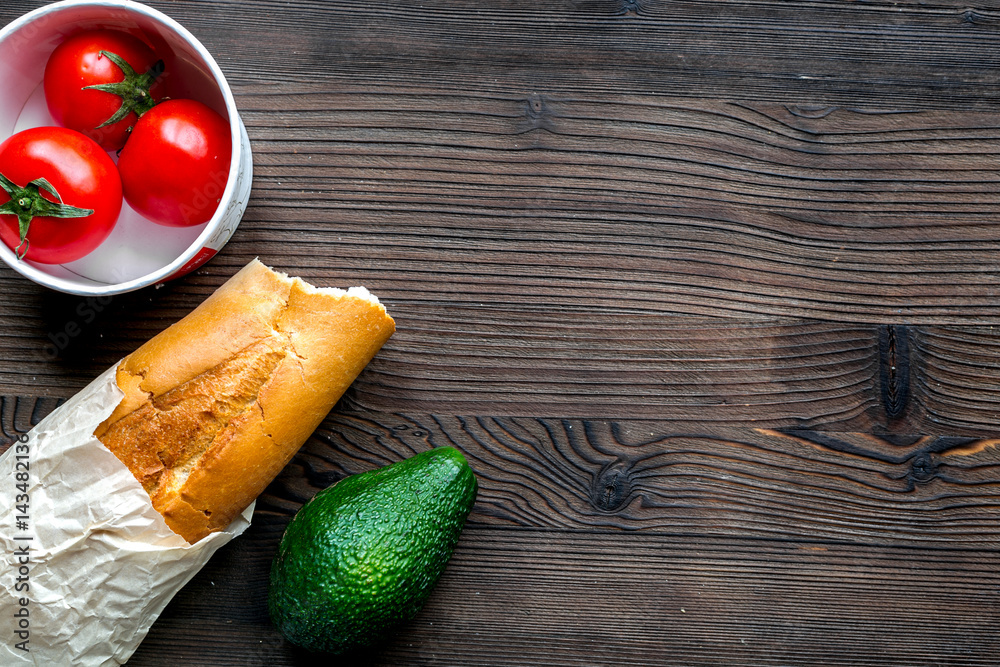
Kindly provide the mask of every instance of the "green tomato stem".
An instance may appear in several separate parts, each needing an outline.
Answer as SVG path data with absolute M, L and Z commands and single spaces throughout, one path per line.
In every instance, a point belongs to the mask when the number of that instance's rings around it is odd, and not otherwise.
M 35 217 L 74 218 L 86 217 L 93 214 L 94 210 L 80 208 L 65 204 L 56 189 L 44 178 L 40 177 L 33 180 L 22 188 L 0 173 L 0 187 L 10 196 L 10 200 L 0 206 L 0 214 L 10 214 L 18 217 L 20 242 L 14 250 L 19 260 L 24 258 L 28 251 L 29 245 L 27 237 L 31 222 Z M 47 192 L 58 200 L 54 203 L 42 196 L 41 191 Z
M 149 91 L 156 80 L 163 72 L 165 67 L 162 60 L 157 61 L 148 71 L 142 74 L 137 74 L 127 61 L 114 53 L 102 50 L 99 54 L 108 58 L 122 71 L 124 78 L 121 82 L 84 86 L 84 90 L 92 89 L 110 93 L 120 97 L 122 102 L 117 111 L 109 118 L 95 129 L 99 129 L 119 122 L 133 112 L 140 117 L 156 104 Z

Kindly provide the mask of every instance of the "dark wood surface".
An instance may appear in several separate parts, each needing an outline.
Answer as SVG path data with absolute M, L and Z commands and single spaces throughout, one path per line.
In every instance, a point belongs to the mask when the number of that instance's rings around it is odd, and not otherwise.
M 99 301 L 54 294 L 0 268 L 0 423 L 5 444 L 153 334 L 180 318 L 253 257 L 322 285 L 367 285 L 389 306 L 399 330 L 259 503 L 252 528 L 220 553 L 172 602 L 129 664 L 138 667 L 204 665 L 995 665 L 1000 647 L 1000 460 L 996 424 L 1000 410 L 1000 3 L 617 0 L 353 3 L 323 0 L 153 1 L 202 40 L 227 74 L 253 145 L 255 175 L 250 205 L 235 238 L 205 268 L 167 286 Z M 285 524 L 306 499 L 340 479 L 445 443 L 464 450 L 480 478 L 481 494 L 455 555 L 426 608 L 381 649 L 336 661 L 311 659 L 284 642 L 266 619 L 267 571 Z M 43 3 L 11 0 L 0 5 L 0 25 Z

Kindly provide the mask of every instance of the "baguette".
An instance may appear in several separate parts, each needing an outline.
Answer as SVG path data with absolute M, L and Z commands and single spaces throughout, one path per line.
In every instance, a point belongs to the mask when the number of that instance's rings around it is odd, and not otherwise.
M 188 315 L 149 341 L 119 363 L 115 378 L 125 397 L 94 435 L 125 464 L 148 493 L 155 508 L 170 528 L 192 544 L 227 525 L 265 489 L 322 421 L 339 398 L 393 333 L 396 325 L 380 302 L 363 288 L 321 289 L 273 271 L 255 259 Z

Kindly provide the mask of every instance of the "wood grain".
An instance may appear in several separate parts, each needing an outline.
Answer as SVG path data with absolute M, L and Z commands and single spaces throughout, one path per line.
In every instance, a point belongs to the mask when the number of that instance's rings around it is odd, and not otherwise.
M 280 228 L 267 234 L 272 243 L 304 246 L 298 271 L 314 271 L 327 238 L 337 238 L 337 261 L 344 276 L 371 276 L 388 299 L 396 301 L 576 309 L 586 306 L 624 313 L 668 313 L 720 316 L 764 315 L 877 323 L 993 323 L 996 319 L 994 270 L 999 239 L 991 215 L 997 206 L 998 139 L 991 114 L 939 112 L 873 114 L 830 108 L 804 114 L 796 109 L 650 98 L 632 102 L 559 99 L 537 94 L 511 99 L 470 96 L 459 99 L 303 92 L 292 95 L 281 85 L 269 95 L 245 94 L 239 99 L 259 146 L 256 195 Z
M 283 511 L 343 477 L 405 458 L 433 446 L 455 446 L 466 454 L 482 483 L 475 520 L 493 525 L 569 530 L 610 529 L 676 534 L 723 535 L 783 539 L 817 539 L 900 545 L 933 543 L 984 546 L 1000 542 L 997 525 L 1000 514 L 1000 452 L 997 440 L 930 436 L 903 436 L 752 429 L 680 430 L 670 421 L 554 420 L 367 413 L 360 417 L 338 412 L 317 434 L 273 488 L 275 509 Z M 270 495 L 260 507 L 270 508 Z
M 399 330 L 307 445 L 259 501 L 252 529 L 218 554 L 162 615 L 129 666 L 270 666 L 328 664 L 290 648 L 267 621 L 267 570 L 287 520 L 320 487 L 430 447 L 451 444 L 467 453 L 481 479 L 480 497 L 456 554 L 426 610 L 379 651 L 338 661 L 346 665 L 939 665 L 975 667 L 996 664 L 1000 386 L 999 139 L 995 90 L 1000 80 L 1000 5 L 952 0 L 850 3 L 755 0 L 568 0 L 564 2 L 405 0 L 363 6 L 338 0 L 148 0 L 201 38 L 229 79 L 253 146 L 255 178 L 249 209 L 234 239 L 204 269 L 163 287 L 97 301 L 50 293 L 0 267 L 0 449 L 140 343 L 183 316 L 253 257 L 322 285 L 366 284 L 389 306 Z M 10 0 L 0 4 L 1 26 L 45 0 Z
M 956 0 L 855 3 L 687 0 L 569 0 L 541 5 L 525 0 L 507 0 L 471 5 L 460 0 L 396 1 L 358 10 L 357 5 L 345 1 L 257 0 L 250 12 L 242 1 L 153 0 L 149 3 L 178 18 L 208 45 L 237 84 L 266 78 L 302 84 L 320 79 L 343 87 L 400 89 L 429 87 L 441 91 L 547 92 L 607 98 L 629 91 L 646 95 L 851 105 L 864 98 L 891 107 L 995 109 L 995 101 L 986 91 L 997 82 L 1000 10 L 994 1 L 972 5 Z M 12 0 L 10 17 L 40 1 Z
M 399 332 L 345 397 L 351 405 L 372 410 L 484 415 L 671 419 L 679 425 L 756 425 L 761 427 L 986 436 L 996 433 L 996 406 L 1000 353 L 993 329 L 984 327 L 916 327 L 868 326 L 807 321 L 760 321 L 573 313 L 533 312 L 529 321 L 519 312 L 453 308 L 439 319 L 409 313 L 404 307 L 398 313 Z
M 945 326 L 906 327 L 791 320 L 749 320 L 576 312 L 534 311 L 528 319 L 522 311 L 457 306 L 435 307 L 390 304 L 398 331 L 350 389 L 341 402 L 356 411 L 528 417 L 672 420 L 679 428 L 756 426 L 762 428 L 987 437 L 995 435 L 1000 399 L 1000 344 L 993 328 Z M 30 336 L 0 338 L 0 344 L 11 363 L 0 369 L 0 385 L 19 390 L 1 395 L 9 399 L 39 397 L 66 399 L 182 313 L 173 303 L 189 298 L 178 291 L 159 295 L 158 310 L 136 298 L 119 297 L 88 325 L 70 309 L 59 309 L 51 329 L 42 321 Z M 69 323 L 78 323 L 80 332 L 58 351 L 53 342 Z

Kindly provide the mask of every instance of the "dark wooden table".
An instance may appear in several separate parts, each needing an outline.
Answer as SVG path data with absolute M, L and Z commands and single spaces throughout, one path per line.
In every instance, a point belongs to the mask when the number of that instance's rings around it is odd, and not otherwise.
M 325 0 L 152 0 L 204 42 L 229 78 L 252 142 L 256 176 L 245 220 L 225 250 L 200 271 L 169 285 L 96 302 L 45 291 L 5 268 L 0 271 L 0 416 L 5 444 L 133 348 L 182 316 L 253 257 L 323 285 L 367 285 L 388 305 L 399 331 L 259 503 L 252 529 L 222 551 L 173 601 L 129 664 L 138 667 L 313 665 L 280 638 L 268 621 L 265 604 L 268 567 L 285 524 L 307 498 L 341 478 L 440 444 L 461 447 L 479 474 L 481 493 L 453 560 L 425 610 L 380 651 L 330 664 L 415 665 L 996 665 L 1000 654 L 1000 457 L 996 426 L 1000 409 L 1000 3 L 945 0 L 886 2 L 566 0 L 562 2 L 395 0 L 374 5 Z M 33 0 L 4 0 L 0 25 L 43 3 Z M 64 346 L 51 344 L 71 323 L 77 332 Z

